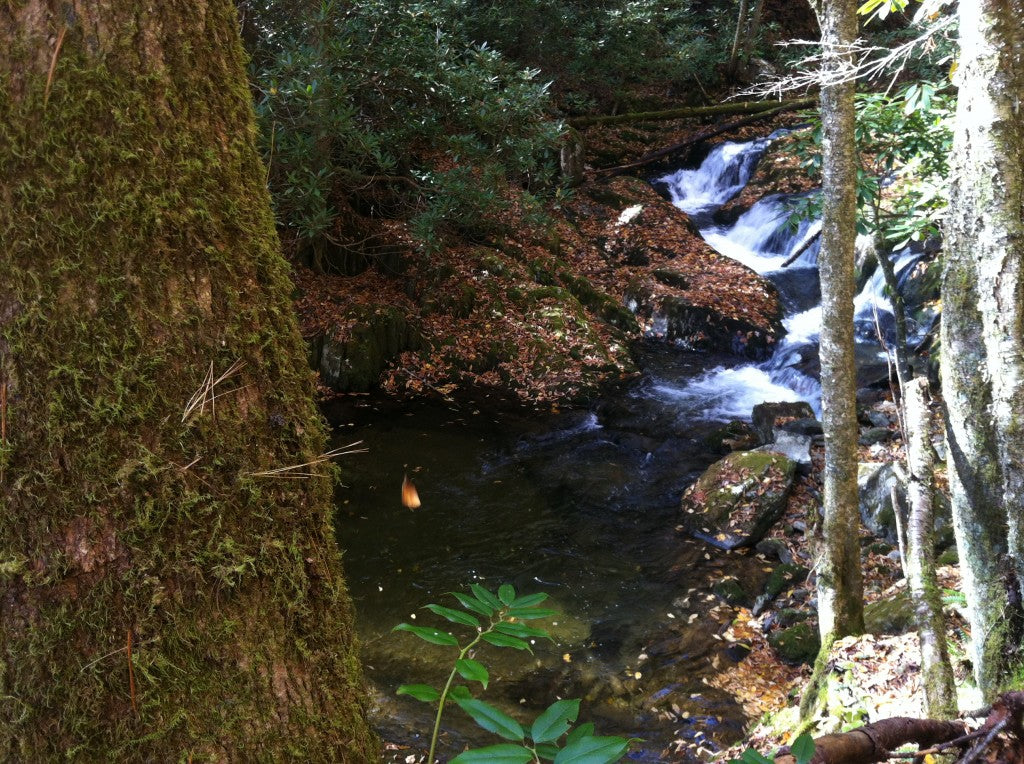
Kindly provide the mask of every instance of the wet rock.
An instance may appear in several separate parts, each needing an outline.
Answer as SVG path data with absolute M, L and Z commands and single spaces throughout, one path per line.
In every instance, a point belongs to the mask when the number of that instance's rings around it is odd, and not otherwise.
M 343 392 L 364 392 L 373 388 L 387 363 L 405 350 L 416 349 L 421 345 L 420 333 L 397 308 L 376 309 L 359 319 L 359 323 L 346 340 L 340 341 L 327 336 L 318 337 L 311 345 L 310 359 L 313 366 L 320 371 L 321 381 L 332 390 Z
M 796 463 L 781 454 L 770 452 L 734 452 L 715 463 L 683 494 L 682 507 L 685 514 L 684 528 L 692 535 L 722 549 L 730 549 L 755 545 L 783 515 L 796 470 Z
M 800 467 L 809 470 L 811 463 L 810 451 L 813 439 L 811 436 L 794 434 L 777 430 L 775 441 L 771 444 L 759 447 L 754 451 L 778 453 L 784 455 Z
M 714 453 L 727 453 L 731 451 L 740 451 L 752 449 L 758 444 L 756 435 L 749 424 L 740 420 L 734 420 L 711 433 L 704 441 Z
M 809 572 L 806 568 L 798 565 L 784 563 L 773 570 L 765 584 L 764 591 L 757 599 L 751 612 L 757 616 L 784 591 L 797 585 L 805 580 Z
M 734 642 L 725 648 L 724 652 L 727 657 L 734 662 L 738 663 L 745 659 L 752 651 L 751 645 L 740 642 Z
M 752 423 L 755 431 L 762 444 L 769 444 L 775 442 L 777 428 L 788 422 L 799 420 L 815 419 L 814 411 L 808 403 L 801 401 L 799 402 L 767 402 L 756 405 L 752 412 Z
M 783 432 L 795 435 L 802 435 L 813 437 L 823 435 L 823 427 L 820 421 L 812 417 L 808 417 L 780 423 L 775 428 L 777 432 Z
M 750 601 L 750 596 L 745 590 L 739 580 L 734 577 L 727 577 L 715 582 L 712 588 L 713 593 L 728 604 L 736 606 L 746 606 Z
M 871 462 L 858 464 L 859 511 L 863 523 L 872 534 L 894 546 L 898 544 L 896 525 L 891 496 L 891 491 L 894 487 L 902 498 L 904 490 L 891 463 L 877 463 Z
M 874 426 L 861 432 L 858 442 L 862 445 L 869 446 L 889 442 L 894 438 L 895 433 L 887 427 Z
M 768 642 L 785 662 L 796 664 L 803 663 L 810 664 L 814 661 L 820 649 L 820 639 L 817 628 L 811 624 L 803 622 L 775 632 L 769 635 Z
M 655 309 L 655 324 L 664 324 L 664 337 L 669 340 L 679 340 L 697 349 L 713 352 L 731 352 L 736 355 L 757 360 L 766 359 L 774 348 L 775 341 L 785 333 L 779 320 L 769 333 L 754 324 L 724 316 L 713 308 L 695 304 L 683 296 L 664 296 Z
M 666 268 L 657 268 L 652 271 L 652 274 L 657 281 L 672 287 L 683 290 L 689 289 L 690 285 L 686 276 L 678 271 Z
M 772 559 L 776 559 L 783 563 L 792 564 L 794 561 L 793 557 L 786 544 L 779 539 L 768 538 L 760 541 L 755 545 L 755 551 L 762 554 L 767 558 Z

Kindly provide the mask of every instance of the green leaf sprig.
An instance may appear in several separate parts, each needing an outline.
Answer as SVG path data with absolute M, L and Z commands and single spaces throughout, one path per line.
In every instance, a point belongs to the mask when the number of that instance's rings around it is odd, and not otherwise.
M 526 764 L 530 762 L 552 761 L 556 764 L 608 764 L 619 760 L 627 752 L 630 740 L 616 736 L 595 736 L 593 723 L 571 729 L 579 714 L 580 700 L 556 700 L 526 729 L 516 720 L 499 709 L 474 697 L 468 685 L 456 684 L 456 676 L 487 689 L 490 677 L 486 666 L 471 656 L 482 643 L 532 652 L 531 640 L 551 638 L 547 631 L 524 623 L 556 615 L 555 611 L 540 607 L 548 597 L 542 593 L 519 596 L 511 585 L 503 584 L 495 594 L 476 583 L 466 592 L 451 592 L 461 609 L 428 603 L 424 608 L 452 623 L 475 631 L 464 646 L 450 631 L 404 623 L 397 625 L 394 630 L 407 632 L 431 644 L 457 648 L 458 652 L 444 687 L 440 689 L 424 684 L 404 684 L 396 692 L 426 703 L 438 703 L 427 762 L 433 762 L 444 709 L 449 700 L 459 706 L 478 726 L 511 742 L 465 751 L 452 759 L 451 764 Z

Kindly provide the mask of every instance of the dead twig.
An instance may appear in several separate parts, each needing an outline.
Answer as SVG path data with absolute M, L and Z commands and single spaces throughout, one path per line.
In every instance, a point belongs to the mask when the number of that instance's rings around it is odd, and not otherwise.
M 127 642 L 126 646 L 129 681 L 129 685 L 131 706 L 137 718 L 139 714 L 136 698 L 136 690 L 132 658 L 132 631 L 128 628 L 127 635 Z
M 973 761 L 983 752 L 996 736 L 1000 732 L 1010 723 L 1010 718 L 1003 718 L 992 726 L 981 740 L 966 754 L 959 760 L 959 764 L 969 764 Z M 978 731 L 980 732 L 986 728 Z
M 59 54 L 68 30 L 68 26 L 64 26 L 61 30 L 56 41 L 55 48 L 51 59 L 44 91 L 44 108 L 46 107 L 50 95 L 51 89 Z

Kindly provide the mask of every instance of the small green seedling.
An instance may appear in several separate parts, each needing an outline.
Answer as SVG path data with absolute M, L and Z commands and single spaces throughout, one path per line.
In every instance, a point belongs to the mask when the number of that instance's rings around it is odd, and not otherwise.
M 451 764 L 523 764 L 552 761 L 556 764 L 608 764 L 619 761 L 628 749 L 630 741 L 622 736 L 594 736 L 594 725 L 589 723 L 574 728 L 581 702 L 577 699 L 555 701 L 526 729 L 519 722 L 495 707 L 474 697 L 468 684 L 456 684 L 458 678 L 487 688 L 489 681 L 488 669 L 473 657 L 480 643 L 532 652 L 530 640 L 551 639 L 547 631 L 524 623 L 556 615 L 555 611 L 540 606 L 548 597 L 543 593 L 519 596 L 510 584 L 501 585 L 496 594 L 477 584 L 472 584 L 469 592 L 451 592 L 461 609 L 428 603 L 424 608 L 452 623 L 473 631 L 464 645 L 450 631 L 401 623 L 394 630 L 408 632 L 431 644 L 454 648 L 457 652 L 452 669 L 442 690 L 426 684 L 401 685 L 397 692 L 427 703 L 438 703 L 427 762 L 433 763 L 443 713 L 449 700 L 459 706 L 478 726 L 511 742 L 465 751 L 451 760 Z

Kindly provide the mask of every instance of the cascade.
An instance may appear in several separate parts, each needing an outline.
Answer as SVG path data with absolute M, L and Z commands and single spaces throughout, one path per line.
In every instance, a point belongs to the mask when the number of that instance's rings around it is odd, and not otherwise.
M 768 361 L 732 366 L 718 366 L 683 384 L 664 380 L 654 385 L 654 392 L 684 415 L 722 421 L 747 417 L 755 404 L 766 401 L 807 401 L 820 416 L 820 384 L 810 370 L 816 366 L 818 339 L 821 321 L 820 294 L 816 266 L 821 220 L 802 220 L 794 226 L 790 221 L 792 204 L 798 195 L 768 195 L 754 204 L 730 226 L 715 224 L 713 213 L 746 185 L 768 146 L 781 132 L 747 143 L 724 143 L 712 150 L 700 167 L 663 176 L 654 182 L 664 186 L 675 205 L 691 215 L 705 240 L 718 251 L 770 279 L 778 289 L 787 315 L 783 322 L 787 333 Z M 884 292 L 884 281 L 880 268 L 867 282 L 854 301 L 859 355 L 885 358 L 877 344 L 878 326 L 885 333 L 891 333 L 892 307 Z M 905 278 L 920 256 L 905 250 L 896 255 L 896 272 Z

